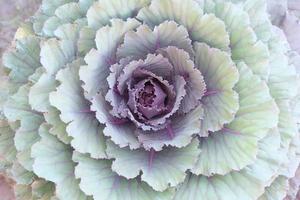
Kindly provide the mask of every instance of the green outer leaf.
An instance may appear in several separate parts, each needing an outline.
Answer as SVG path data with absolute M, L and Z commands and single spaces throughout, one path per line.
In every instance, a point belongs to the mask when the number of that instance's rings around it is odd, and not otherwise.
M 295 97 L 297 93 L 298 88 L 297 81 L 299 81 L 296 70 L 294 66 L 289 64 L 289 59 L 286 54 L 287 52 L 284 41 L 284 38 L 282 38 L 276 33 L 272 38 L 269 43 L 270 53 L 270 64 L 271 68 L 268 83 L 269 88 L 272 95 L 276 100 L 289 100 Z
M 289 101 L 285 100 L 277 100 L 276 102 L 278 107 L 280 110 L 278 127 L 281 135 L 281 143 L 282 147 L 288 148 L 292 140 L 298 133 L 298 128 L 295 120 L 293 116 L 292 115 L 292 111 L 290 107 Z
M 285 54 L 277 55 L 279 54 L 274 54 L 271 58 L 276 60 L 271 60 L 271 64 L 272 66 L 269 80 L 268 81 L 268 85 L 269 85 L 272 96 L 276 99 L 290 99 L 295 96 L 296 93 L 297 95 L 297 87 L 296 87 L 298 79 L 294 66 L 290 65 L 288 65 L 288 59 Z
M 56 37 L 57 37 L 61 40 L 70 40 L 75 42 L 73 43 L 76 43 L 79 37 L 79 33 L 80 33 L 81 26 L 77 24 L 67 23 L 69 24 L 65 24 L 58 27 L 54 33 Z
M 39 179 L 35 181 L 31 184 L 32 189 L 32 193 L 34 197 L 39 198 L 39 200 L 52 200 L 53 197 L 54 199 L 55 187 L 54 183 L 49 182 L 42 179 Z
M 85 193 L 89 195 L 93 195 L 95 200 L 121 200 L 119 199 L 128 200 L 167 200 L 171 199 L 174 193 L 174 189 L 170 188 L 163 192 L 159 192 L 155 191 L 149 186 L 145 183 L 141 181 L 136 179 L 128 180 L 120 176 L 119 176 L 110 169 L 111 165 L 111 161 L 107 160 L 96 160 L 84 155 L 79 154 L 75 152 L 73 155 L 73 160 L 78 163 L 75 169 L 76 178 L 81 178 L 80 187 Z
M 199 136 L 207 136 L 209 131 L 217 131 L 221 129 L 224 125 L 232 121 L 239 107 L 238 102 L 238 95 L 233 89 L 239 78 L 239 74 L 237 69 L 235 65 L 228 54 L 220 50 L 208 47 L 206 44 L 200 43 L 194 43 L 195 55 L 195 64 L 203 76 L 206 86 L 207 95 L 203 97 L 202 101 L 203 105 L 204 112 L 203 125 Z
M 17 156 L 17 158 L 21 165 L 26 169 L 30 171 L 32 171 L 32 165 L 33 161 L 30 155 L 31 151 L 31 148 L 34 143 L 39 140 L 38 129 L 41 123 L 42 123 L 42 119 L 43 118 L 40 117 L 36 118 L 26 118 L 21 120 L 21 124 L 20 128 L 16 131 L 14 139 L 15 146 L 18 151 Z
M 21 184 L 30 185 L 33 181 L 35 177 L 34 178 L 34 173 L 26 170 L 26 169 L 21 166 L 18 162 L 14 162 L 12 167 L 10 171 L 11 171 L 13 179 L 18 183 L 16 184 Z
M 150 185 L 154 190 L 162 192 L 170 187 L 174 187 L 185 180 L 187 170 L 193 168 L 194 165 L 200 153 L 200 149 L 198 149 L 198 140 L 194 139 L 191 144 L 185 147 L 181 148 L 168 148 L 159 152 L 140 150 L 131 150 L 127 148 L 122 149 L 117 146 L 108 140 L 107 147 L 107 153 L 110 157 L 115 158 L 112 164 L 112 170 L 120 175 L 125 177 L 129 179 L 134 178 L 138 176 L 140 172 L 142 172 L 141 179 Z
M 293 113 L 292 106 L 291 102 L 294 97 L 295 99 L 298 92 L 299 82 L 297 73 L 294 66 L 289 64 L 288 58 L 286 55 L 288 50 L 286 46 L 286 40 L 280 31 L 274 28 L 274 34 L 269 42 L 269 46 L 271 55 L 271 67 L 270 78 L 268 82 L 269 87 L 270 91 L 276 102 L 280 110 L 279 123 L 279 129 L 282 136 L 282 146 L 287 149 L 292 139 L 297 133 L 296 118 L 294 118 Z
M 152 27 L 161 23 L 168 20 L 173 20 L 179 24 L 185 26 L 190 34 L 190 36 L 193 41 L 204 42 L 214 47 L 223 49 L 228 51 L 229 47 L 229 37 L 225 29 L 224 23 L 220 20 L 213 14 L 209 14 L 203 15 L 203 11 L 196 1 L 192 0 L 187 0 L 183 1 L 177 0 L 167 0 L 163 1 L 157 0 L 152 0 L 150 6 L 144 8 L 139 11 L 137 18 L 141 20 Z
M 277 127 L 279 114 L 279 110 L 274 100 L 270 94 L 267 84 L 251 71 L 249 67 L 243 63 L 239 63 L 237 66 L 241 77 L 234 89 L 239 93 L 239 101 L 240 107 L 235 117 L 235 120 L 230 123 L 227 127 L 232 130 L 236 130 L 239 133 L 255 137 L 261 139 L 265 137 L 272 128 Z
M 10 97 L 4 106 L 4 113 L 8 120 L 12 122 L 16 121 L 20 121 L 20 127 L 16 131 L 14 139 L 16 149 L 19 151 L 17 156 L 18 160 L 23 167 L 28 170 L 32 172 L 32 159 L 30 156 L 31 147 L 39 138 L 38 133 L 38 129 L 43 120 L 42 114 L 32 110 L 28 102 L 28 96 L 30 85 L 31 84 L 27 84 L 21 87 L 20 87 L 17 93 Z
M 31 109 L 28 103 L 28 96 L 30 85 L 31 84 L 27 84 L 20 87 L 17 93 L 11 96 L 10 97 L 7 101 L 4 106 L 4 113 L 6 117 L 9 121 L 15 121 L 20 120 L 26 118 L 38 118 L 41 114 L 32 110 Z
M 80 9 L 79 4 L 76 2 L 72 2 L 65 4 L 59 7 L 55 10 L 55 15 L 62 20 L 68 22 L 72 22 L 80 18 L 84 17 L 84 16 Z
M 56 79 L 62 83 L 57 89 L 57 91 L 50 93 L 50 104 L 57 108 L 61 113 L 60 117 L 63 122 L 67 124 L 67 132 L 69 136 L 73 137 L 71 144 L 76 150 L 82 153 L 90 153 L 93 158 L 106 158 L 105 149 L 105 139 L 103 133 L 102 135 L 103 127 L 99 123 L 90 109 L 90 102 L 84 98 L 83 90 L 81 87 L 81 82 L 78 74 L 79 68 L 82 63 L 83 62 L 79 59 L 68 65 L 63 69 L 58 72 Z
M 40 36 L 47 35 L 43 32 L 43 28 L 45 21 L 50 17 L 46 15 L 40 10 L 32 17 L 33 25 L 33 29 L 36 34 Z
M 91 198 L 84 195 L 84 193 L 80 190 L 78 185 L 79 181 L 75 179 L 74 174 L 74 170 L 75 164 L 72 160 L 72 151 L 71 147 L 64 144 L 58 140 L 53 136 L 49 134 L 49 126 L 43 124 L 39 130 L 41 137 L 43 138 L 32 147 L 32 156 L 34 160 L 33 168 L 35 173 L 40 177 L 45 178 L 46 180 L 54 182 L 56 185 L 56 190 L 58 198 L 66 200 L 86 200 Z
M 0 66 L 0 120 L 4 119 L 3 107 L 8 98 L 9 98 L 10 94 L 8 94 L 12 91 L 9 91 L 9 87 L 10 83 L 6 73 L 4 69 L 4 67 Z
M 45 19 L 45 22 L 43 23 L 42 32 L 43 32 L 45 36 L 50 37 L 54 37 L 54 33 L 57 28 L 65 23 L 67 23 L 58 17 L 56 16 L 52 16 L 50 17 Z
M 268 4 L 266 0 L 246 0 L 243 6 L 243 9 L 247 12 L 249 16 L 251 21 L 251 25 L 255 32 L 259 40 L 266 42 L 271 38 L 272 32 L 272 25 L 270 19 L 269 13 L 267 11 L 267 4 Z
M 88 10 L 92 5 L 95 1 L 96 0 L 79 0 L 79 5 L 82 12 L 86 13 Z
M 14 160 L 15 160 L 17 151 L 14 145 L 14 133 L 12 129 L 10 128 L 9 123 L 3 120 L 0 120 L 0 153 L 1 157 L 0 160 L 4 160 L 10 163 Z
M 43 2 L 41 6 L 42 11 L 46 14 L 52 16 L 50 15 L 54 15 L 56 9 L 61 6 L 67 3 L 74 1 L 75 0 L 43 0 Z
M 250 21 L 248 14 L 239 7 L 239 6 L 232 3 L 222 1 L 222 2 L 216 4 L 215 11 L 213 11 L 219 19 L 220 18 L 225 24 L 227 30 L 230 36 L 230 44 L 232 55 L 232 59 L 237 63 L 242 61 L 246 63 L 255 74 L 259 75 L 262 79 L 267 80 L 270 71 L 269 60 L 270 55 L 268 49 L 267 45 L 257 39 L 256 35 L 254 31 L 251 26 Z
M 60 116 L 59 118 L 60 113 L 56 108 L 52 107 L 47 111 L 49 112 L 44 113 L 44 116 L 45 120 L 51 127 L 49 131 L 52 135 L 54 135 L 61 141 L 66 144 L 70 144 L 72 138 L 68 136 L 68 134 L 66 131 L 66 127 L 67 125 L 63 122 L 61 121 Z
M 35 29 L 38 34 L 43 34 L 48 37 L 54 37 L 56 34 L 56 30 L 62 25 L 69 23 L 76 23 L 80 24 L 82 20 L 83 17 L 85 16 L 86 10 L 82 9 L 80 3 L 76 2 L 66 2 L 57 6 L 52 14 L 41 17 L 37 16 L 36 18 L 42 18 L 42 20 L 36 20 L 37 22 L 35 23 L 36 27 Z
M 41 112 L 47 112 L 50 106 L 49 99 L 49 93 L 55 90 L 56 86 L 56 82 L 55 77 L 50 75 L 46 73 L 44 73 L 39 79 L 30 89 L 29 96 L 28 95 L 29 101 L 29 103 L 34 110 Z
M 16 50 L 9 51 L 4 54 L 3 57 L 3 62 L 4 66 L 10 69 L 11 71 L 9 75 L 11 81 L 17 83 L 15 84 L 26 83 L 28 78 L 28 77 L 34 73 L 37 68 L 41 65 L 39 61 L 40 59 L 39 55 L 40 55 L 40 39 L 34 36 L 29 36 L 16 41 Z
M 193 199 L 218 200 L 252 200 L 256 199 L 261 196 L 264 191 L 264 186 L 254 177 L 242 171 L 238 172 L 232 172 L 224 176 L 217 175 L 212 177 L 198 176 L 193 175 L 189 174 L 184 182 L 178 190 L 174 199 L 174 200 Z
M 124 19 L 124 20 L 131 17 L 135 17 L 136 13 L 143 7 L 147 5 L 150 1 L 151 0 L 113 0 L 115 1 L 107 0 L 101 0 L 103 1 L 98 1 L 93 4 L 88 11 L 87 14 L 88 25 L 95 30 L 107 25 L 111 19 L 117 18 Z
M 28 77 L 28 81 L 33 84 L 37 83 L 40 78 L 44 72 L 44 68 L 42 67 L 38 67 L 40 68 L 37 68 L 33 74 Z
M 272 94 L 280 110 L 279 121 L 278 125 L 281 136 L 281 151 L 286 154 L 287 158 L 283 164 L 279 174 L 289 177 L 293 176 L 300 161 L 299 156 L 299 143 L 297 121 L 297 116 L 293 113 L 297 113 L 297 108 L 295 108 L 293 104 L 294 98 L 296 99 L 299 85 L 298 76 L 293 65 L 290 64 L 288 58 L 286 57 L 289 47 L 282 31 L 278 30 L 280 29 L 273 28 L 273 33 L 272 37 L 269 41 L 269 45 L 271 57 L 271 67 L 270 78 L 268 82 L 271 94 Z
M 285 154 L 280 147 L 280 143 L 281 137 L 277 127 L 274 129 L 270 130 L 269 134 L 266 137 L 259 141 L 257 158 L 254 163 L 250 165 L 245 168 L 247 172 L 260 180 L 265 186 L 269 186 L 273 181 L 276 176 L 278 176 L 278 174 L 282 164 L 286 161 L 286 156 Z
M 282 176 L 278 176 L 280 177 L 277 177 L 271 185 L 272 186 L 267 187 L 265 193 L 257 200 L 282 200 L 286 196 L 288 188 L 288 179 Z
M 14 185 L 15 198 L 18 200 L 58 200 L 55 195 L 55 187 L 53 183 L 46 181 L 42 179 L 37 179 L 29 185 L 27 184 L 18 184 Z
M 287 162 L 285 163 L 284 164 L 280 171 L 280 174 L 288 178 L 292 178 L 294 177 L 300 162 L 300 138 L 299 133 L 294 136 L 289 145 L 288 148 L 284 147 L 283 147 L 282 151 L 284 151 L 287 155 Z
M 211 133 L 207 138 L 201 138 L 200 144 L 199 148 L 202 149 L 202 153 L 200 154 L 199 159 L 195 168 L 192 173 L 199 175 L 211 176 L 215 174 L 224 175 L 233 170 L 239 170 L 243 168 L 247 165 L 253 163 L 256 159 L 258 147 L 257 138 L 251 137 L 244 135 L 240 135 L 224 131 L 220 132 Z
M 49 93 L 55 90 L 57 82 L 55 79 L 55 76 L 59 69 L 64 68 L 66 64 L 71 62 L 75 59 L 77 55 L 77 51 L 76 44 L 79 37 L 79 33 L 80 25 L 74 24 L 65 24 L 58 27 L 54 34 L 61 40 L 54 39 L 50 39 L 42 43 L 41 58 L 45 71 L 34 85 L 31 87 L 29 95 L 29 101 L 33 109 L 42 112 L 47 112 L 50 108 L 49 97 Z
M 55 75 L 58 71 L 58 70 L 62 68 L 68 63 L 69 63 L 75 59 L 76 53 L 76 49 L 72 40 L 64 40 L 60 41 L 56 39 L 52 38 L 42 43 L 41 52 L 41 62 L 46 71 L 49 75 Z
M 211 133 L 208 138 L 201 138 L 200 147 L 203 152 L 200 156 L 195 168 L 192 172 L 198 175 L 203 174 L 209 176 L 216 174 L 224 175 L 233 170 L 240 170 L 252 163 L 255 162 L 258 150 L 258 141 L 267 136 L 270 130 L 277 127 L 279 112 L 277 105 L 270 95 L 267 85 L 244 64 L 240 62 L 237 66 L 239 70 L 240 76 L 239 82 L 236 84 L 235 89 L 239 95 L 239 103 L 240 107 L 233 121 L 227 125 L 220 131 L 215 133 Z
M 96 32 L 95 30 L 87 26 L 84 26 L 80 31 L 80 35 L 78 41 L 78 50 L 82 56 L 86 55 L 92 48 L 96 48 L 95 40 Z

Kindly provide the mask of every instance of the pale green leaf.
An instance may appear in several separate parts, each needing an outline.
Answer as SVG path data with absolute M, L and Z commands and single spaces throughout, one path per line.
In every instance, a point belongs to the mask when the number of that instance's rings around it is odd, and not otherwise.
M 160 200 L 167 200 L 171 199 L 174 193 L 174 189 L 169 189 L 163 192 L 159 192 L 155 191 L 149 186 L 145 183 L 139 180 L 134 179 L 128 180 L 123 177 L 119 176 L 110 169 L 111 165 L 111 161 L 107 160 L 98 160 L 92 159 L 86 156 L 75 153 L 73 156 L 73 158 L 78 164 L 75 169 L 76 178 L 81 178 L 80 187 L 85 193 L 89 195 L 93 195 L 94 199 L 97 200 L 109 199 L 110 200 L 117 200 L 121 199 L 126 200 L 151 200 L 155 199 Z
M 54 76 L 47 73 L 44 73 L 38 80 L 30 89 L 30 90 L 28 98 L 29 98 L 29 103 L 34 110 L 41 112 L 47 112 L 50 106 L 49 99 L 49 93 L 55 90 L 56 86 L 56 81 Z
M 11 162 L 16 159 L 16 149 L 14 145 L 14 133 L 12 129 L 10 128 L 9 123 L 3 120 L 3 122 L 1 119 L 0 124 L 0 160 L 4 160 L 8 162 Z
M 35 177 L 34 178 L 34 173 L 27 170 L 21 166 L 18 162 L 14 162 L 12 167 L 10 171 L 15 182 L 16 180 L 17 184 L 23 184 L 30 185 L 33 181 Z
M 93 4 L 87 12 L 88 26 L 96 30 L 104 26 L 108 25 L 110 20 L 116 18 L 120 18 L 125 20 L 128 18 L 135 17 L 135 16 L 138 11 L 138 10 L 147 5 L 150 1 L 151 0 L 113 0 L 115 1 L 107 0 L 101 0 L 103 1 L 98 1 Z
M 288 188 L 288 179 L 282 176 L 278 176 L 268 188 L 267 186 L 265 193 L 257 200 L 282 200 L 286 196 Z
M 289 59 L 286 54 L 286 50 L 284 42 L 281 41 L 283 40 L 279 35 L 275 35 L 269 43 L 270 51 L 270 76 L 268 80 L 268 85 L 270 89 L 271 94 L 276 100 L 281 99 L 279 100 L 290 99 L 296 96 L 297 92 L 297 84 L 298 78 L 295 67 L 289 64 Z
M 271 22 L 269 18 L 269 14 L 267 11 L 267 1 L 265 0 L 248 0 L 244 2 L 243 8 L 248 14 L 250 18 L 251 25 L 256 33 L 257 36 L 261 41 L 266 42 L 271 38 L 272 32 L 272 26 Z
M 242 171 L 239 172 L 233 172 L 228 174 L 224 176 L 217 175 L 212 177 L 198 176 L 193 175 L 189 174 L 184 183 L 180 187 L 177 192 L 174 200 L 193 199 L 218 200 L 252 200 L 256 199 L 261 196 L 264 191 L 264 186 L 254 177 Z
M 293 178 L 299 166 L 300 160 L 300 140 L 299 133 L 292 138 L 292 139 L 288 147 L 283 147 L 281 150 L 286 153 L 287 157 L 287 162 L 283 164 L 282 168 L 280 170 L 280 174 L 283 175 L 288 178 Z
M 269 134 L 266 137 L 259 141 L 257 158 L 254 163 L 246 167 L 246 171 L 261 180 L 262 183 L 266 186 L 270 185 L 271 183 L 278 174 L 281 166 L 285 161 L 286 163 L 286 156 L 285 154 L 280 147 L 280 134 L 277 128 L 270 130 Z
M 281 143 L 282 147 L 288 148 L 290 144 L 292 139 L 298 134 L 298 128 L 295 120 L 293 116 L 292 115 L 292 111 L 290 107 L 289 101 L 285 100 L 277 100 L 276 102 L 279 109 L 280 110 L 278 127 L 281 135 Z
M 68 63 L 69 63 L 75 59 L 76 53 L 76 49 L 73 42 L 69 40 L 64 40 L 60 41 L 56 39 L 49 39 L 42 44 L 41 51 L 41 62 L 49 75 L 55 75 L 59 69 L 63 68 Z
M 26 83 L 28 77 L 34 73 L 37 68 L 41 66 L 40 61 L 40 55 L 39 57 L 40 51 L 40 44 L 39 46 L 40 39 L 34 36 L 30 36 L 17 40 L 15 50 L 10 51 L 6 52 L 3 56 L 3 62 L 4 66 L 10 69 L 11 71 L 9 75 L 10 79 L 18 84 L 22 83 Z
M 239 107 L 238 102 L 238 95 L 233 89 L 239 78 L 238 70 L 228 54 L 217 49 L 211 48 L 205 44 L 201 43 L 195 43 L 195 64 L 201 73 L 204 78 L 206 86 L 206 93 L 202 100 L 204 112 L 203 125 L 199 136 L 207 136 L 209 131 L 217 131 L 221 129 L 223 125 L 232 121 Z
M 56 108 L 52 107 L 45 113 L 44 112 L 44 117 L 46 122 L 51 125 L 51 127 L 48 132 L 54 135 L 61 141 L 66 144 L 70 144 L 70 143 L 72 139 L 68 134 L 66 131 L 66 126 L 68 125 L 61 121 L 60 116 L 59 118 L 60 113 Z
M 79 0 L 79 3 L 78 1 L 81 11 L 85 13 L 87 12 L 87 11 L 92 5 L 96 0 Z
M 79 34 L 81 26 L 77 24 L 73 24 L 69 23 L 58 27 L 54 33 L 56 37 L 57 37 L 61 40 L 70 40 L 75 42 L 73 43 L 76 43 L 79 37 Z
M 55 187 L 54 183 L 46 181 L 42 179 L 37 179 L 39 180 L 35 180 L 31 185 L 32 189 L 32 193 L 34 197 L 39 199 L 40 200 L 52 200 L 53 197 L 54 199 L 55 191 Z
M 32 83 L 33 84 L 37 83 L 39 79 L 42 75 L 44 72 L 45 71 L 43 67 L 38 67 L 40 68 L 37 68 L 33 74 L 28 77 L 28 81 Z
M 52 16 L 48 18 L 47 18 L 44 23 L 42 28 L 42 32 L 47 36 L 50 37 L 54 37 L 54 33 L 57 28 L 65 23 L 65 22 L 56 16 Z
M 141 179 L 150 185 L 154 190 L 162 192 L 170 187 L 174 187 L 183 182 L 186 176 L 186 170 L 193 168 L 194 165 L 200 152 L 200 149 L 198 149 L 198 142 L 195 138 L 188 146 L 181 148 L 167 148 L 159 152 L 156 152 L 152 149 L 151 151 L 139 150 L 131 150 L 127 148 L 121 148 L 110 142 L 107 143 L 107 153 L 110 157 L 115 158 L 112 164 L 112 170 L 120 175 L 125 177 L 129 179 L 137 177 L 142 172 Z
M 247 165 L 252 163 L 255 161 L 258 149 L 257 145 L 257 139 L 253 137 L 249 136 L 232 133 L 225 131 L 212 133 L 207 137 L 200 139 L 200 143 L 199 147 L 202 151 L 195 167 L 191 172 L 197 175 L 213 176 L 214 174 L 224 175 L 233 170 L 237 171 L 243 168 Z
M 53 15 L 54 15 L 56 9 L 61 6 L 70 2 L 75 1 L 73 0 L 43 0 L 43 2 L 41 6 L 42 11 L 46 14 L 50 16 Z
M 69 23 L 74 21 L 78 19 L 83 17 L 84 16 L 80 9 L 79 4 L 76 2 L 72 2 L 63 5 L 59 7 L 55 10 L 55 15 L 59 18 L 65 22 L 69 22 Z
M 96 48 L 95 39 L 96 35 L 96 31 L 94 29 L 90 28 L 87 25 L 80 30 L 80 35 L 78 41 L 78 51 L 79 51 L 81 55 L 86 55 L 92 48 Z
M 17 130 L 14 138 L 15 146 L 18 151 L 17 157 L 21 165 L 26 169 L 32 171 L 32 159 L 30 156 L 31 147 L 39 138 L 38 133 L 38 129 L 43 120 L 42 114 L 32 110 L 28 102 L 28 96 L 30 85 L 30 83 L 19 88 L 18 92 L 9 98 L 4 107 L 4 113 L 7 118 L 11 121 L 20 121 L 20 126 Z
M 153 27 L 156 25 L 158 25 L 164 21 L 173 20 L 179 24 L 185 26 L 189 33 L 191 38 L 193 41 L 204 42 L 214 47 L 223 49 L 228 51 L 229 45 L 229 36 L 226 31 L 224 23 L 213 14 L 207 14 L 203 15 L 203 11 L 198 3 L 192 0 L 181 1 L 179 0 L 167 0 L 163 1 L 157 0 L 153 0 L 150 6 L 142 9 L 138 14 L 137 18 L 145 22 L 149 25 Z
M 34 162 L 33 167 L 34 171 L 38 176 L 43 178 L 56 184 L 56 190 L 58 198 L 68 200 L 85 200 L 89 199 L 79 188 L 79 182 L 76 178 L 75 180 L 74 171 L 75 164 L 72 160 L 72 148 L 64 144 L 57 139 L 53 136 L 48 133 L 49 129 L 47 125 L 43 124 L 40 129 L 40 135 L 43 138 L 32 147 L 32 157 L 34 158 Z
M 43 31 L 43 29 L 45 21 L 50 17 L 44 13 L 40 10 L 41 11 L 37 11 L 37 13 L 32 17 L 33 25 L 33 29 L 36 34 L 40 36 L 46 34 Z
M 237 84 L 234 89 L 238 92 L 239 96 L 239 109 L 235 116 L 235 118 L 230 124 L 226 126 L 228 129 L 238 133 L 259 138 L 259 139 L 263 138 L 267 135 L 269 131 L 277 126 L 279 115 L 279 110 L 274 100 L 270 94 L 269 89 L 265 81 L 261 80 L 259 76 L 253 74 L 249 67 L 243 63 L 239 63 L 237 66 L 239 70 L 240 76 L 239 82 Z
M 201 138 L 200 147 L 203 153 L 200 155 L 199 160 L 193 172 L 197 174 L 197 175 L 202 174 L 209 176 L 215 174 L 219 174 L 223 175 L 233 170 L 240 170 L 250 164 L 255 162 L 258 151 L 258 141 L 263 138 L 266 137 L 270 130 L 276 127 L 278 122 L 279 111 L 275 102 L 270 95 L 266 83 L 257 76 L 253 74 L 249 68 L 244 64 L 241 63 L 237 65 L 240 75 L 240 81 L 236 84 L 235 89 L 239 95 L 239 108 L 232 122 L 227 125 L 218 132 L 211 133 L 208 138 Z
M 259 75 L 262 79 L 266 80 L 268 77 L 270 68 L 269 65 L 269 53 L 267 45 L 257 39 L 256 35 L 254 31 L 251 26 L 249 17 L 247 13 L 240 7 L 232 3 L 226 2 L 221 2 L 216 4 L 216 8 L 215 13 L 217 17 L 224 21 L 226 28 L 230 36 L 230 48 L 232 53 L 232 57 L 237 63 L 241 61 L 245 62 L 255 74 Z
M 82 153 L 90 153 L 92 157 L 97 158 L 105 158 L 105 140 L 104 136 L 102 132 L 103 128 L 99 123 L 95 117 L 94 112 L 90 110 L 90 102 L 85 99 L 78 73 L 82 61 L 79 59 L 68 65 L 66 68 L 59 71 L 56 78 L 61 84 L 57 89 L 57 91 L 50 93 L 50 104 L 57 108 L 61 113 L 60 117 L 64 123 L 68 124 L 66 129 L 69 136 L 73 137 L 71 144 L 76 150 Z

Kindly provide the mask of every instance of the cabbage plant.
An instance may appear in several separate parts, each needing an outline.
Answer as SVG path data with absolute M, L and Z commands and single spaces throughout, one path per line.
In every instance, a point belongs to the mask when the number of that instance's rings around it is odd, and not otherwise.
M 20 27 L 10 48 L 3 56 L 4 67 L 1 73 L 1 108 L 0 139 L 1 165 L 16 182 L 15 191 L 17 199 L 26 200 L 175 200 L 278 200 L 285 198 L 289 189 L 289 180 L 294 176 L 300 160 L 300 144 L 298 130 L 300 119 L 300 80 L 292 55 L 298 53 L 292 50 L 283 32 L 271 24 L 265 0 L 62 0 L 44 0 L 39 10 L 27 23 Z

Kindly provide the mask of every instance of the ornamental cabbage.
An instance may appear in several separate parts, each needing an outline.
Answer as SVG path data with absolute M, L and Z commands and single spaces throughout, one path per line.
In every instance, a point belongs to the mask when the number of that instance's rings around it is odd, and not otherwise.
M 268 200 L 283 199 L 289 193 L 289 179 L 293 178 L 300 161 L 299 125 L 300 121 L 300 81 L 294 57 L 299 54 L 292 49 L 282 30 L 271 24 L 266 0 L 44 0 L 38 12 L 25 24 L 19 28 L 10 49 L 3 56 L 4 68 L 1 72 L 0 117 L 0 143 L 1 165 L 16 182 L 15 191 L 17 199 L 26 200 L 122 200 Z M 271 16 L 274 23 L 278 18 Z

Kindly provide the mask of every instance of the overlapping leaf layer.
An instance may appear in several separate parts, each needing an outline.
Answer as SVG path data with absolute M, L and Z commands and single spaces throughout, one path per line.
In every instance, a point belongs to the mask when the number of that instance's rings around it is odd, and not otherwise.
M 3 57 L 5 69 L 1 78 L 1 93 L 0 152 L 4 157 L 2 165 L 10 172 L 17 184 L 15 189 L 18 199 L 67 200 L 154 200 L 193 200 L 262 200 L 281 199 L 286 196 L 289 178 L 293 177 L 300 161 L 299 114 L 300 78 L 290 56 L 292 51 L 280 30 L 272 25 L 268 17 L 265 0 L 64 0 L 44 0 L 40 9 L 26 26 L 20 27 L 13 46 Z

